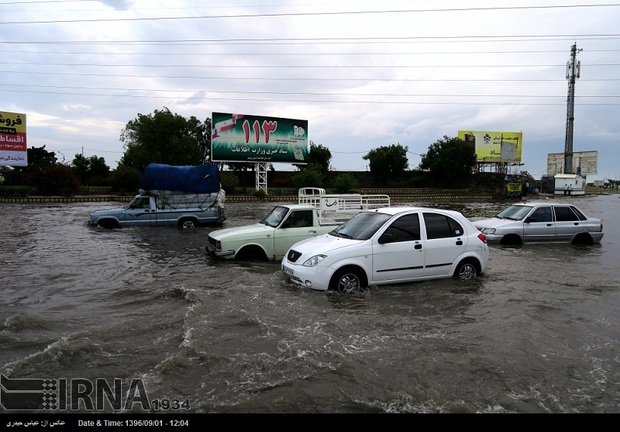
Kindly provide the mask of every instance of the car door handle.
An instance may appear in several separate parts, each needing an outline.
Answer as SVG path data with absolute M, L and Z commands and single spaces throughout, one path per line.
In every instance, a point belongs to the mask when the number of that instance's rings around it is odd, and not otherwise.
M 456 245 L 463 245 L 463 241 L 461 240 L 457 240 L 456 243 Z
M 420 244 L 415 244 L 414 247 L 414 249 L 422 249 L 422 245 Z

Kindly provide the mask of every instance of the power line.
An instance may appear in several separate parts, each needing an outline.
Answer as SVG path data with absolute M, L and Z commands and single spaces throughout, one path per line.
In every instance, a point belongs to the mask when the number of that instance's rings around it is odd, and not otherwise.
M 397 37 L 390 36 L 378 37 L 323 37 L 301 38 L 219 38 L 197 39 L 181 39 L 173 40 L 169 39 L 137 40 L 57 40 L 15 41 L 1 40 L 0 44 L 13 45 L 33 44 L 40 45 L 52 44 L 57 45 L 131 45 L 195 45 L 199 44 L 234 45 L 267 45 L 300 44 L 308 45 L 315 44 L 325 45 L 336 44 L 350 44 L 421 43 L 452 43 L 463 42 L 467 43 L 476 42 L 533 42 L 580 39 L 590 40 L 594 39 L 613 40 L 620 38 L 620 34 L 616 33 L 606 34 L 559 34 L 485 35 L 430 36 L 419 36 Z
M 266 57 L 275 56 L 297 57 L 336 56 L 418 56 L 425 56 L 448 55 L 452 56 L 475 55 L 508 54 L 540 54 L 563 53 L 564 50 L 522 50 L 518 51 L 448 51 L 426 52 L 383 52 L 375 51 L 353 52 L 227 52 L 225 55 L 229 57 L 244 56 L 262 56 Z M 105 57 L 115 56 L 138 56 L 195 57 L 202 53 L 190 52 L 134 52 L 127 51 L 123 52 L 104 52 Z M 24 55 L 36 54 L 37 55 L 43 54 L 64 55 L 74 56 L 77 55 L 100 55 L 100 52 L 92 51 L 16 51 L 2 50 L 0 53 L 6 53 Z M 597 52 L 619 52 L 620 49 L 589 49 L 588 53 Z
M 130 91 L 156 93 L 187 93 L 194 94 L 198 92 L 203 93 L 226 94 L 246 94 L 265 95 L 328 96 L 381 97 L 443 97 L 466 98 L 532 98 L 536 99 L 545 98 L 557 98 L 566 99 L 565 95 L 516 94 L 449 94 L 427 93 L 354 93 L 332 92 L 327 93 L 311 92 L 253 91 L 249 91 L 230 89 L 219 90 L 205 89 L 149 89 L 129 88 L 107 87 L 96 87 L 75 86 L 69 87 L 31 84 L 25 85 L 0 83 L 1 88 L 6 89 L 9 87 L 22 87 L 28 89 L 32 88 L 82 90 Z M 576 98 L 620 98 L 620 95 L 580 95 Z
M 293 82 L 302 81 L 328 82 L 335 81 L 368 82 L 375 82 L 378 78 L 362 78 L 348 77 L 344 78 L 332 77 L 270 77 L 248 76 L 237 77 L 227 76 L 214 76 L 202 75 L 198 76 L 178 75 L 167 75 L 121 74 L 81 73 L 71 72 L 35 71 L 25 71 L 1 70 L 0 68 L 0 73 L 8 73 L 20 75 L 43 75 L 99 77 L 108 78 L 162 78 L 178 80 L 184 79 L 199 80 L 220 80 L 243 81 L 251 80 L 268 81 L 289 81 Z M 488 78 L 481 79 L 473 78 L 444 78 L 440 79 L 432 78 L 414 78 L 408 79 L 394 78 L 390 78 L 389 82 L 461 82 L 495 82 L 499 83 L 538 82 L 565 82 L 564 78 L 557 78 L 553 79 L 549 78 L 504 79 Z M 593 79 L 582 79 L 581 82 L 607 82 L 620 81 L 620 78 L 612 77 L 607 78 Z
M 196 64 L 192 65 L 171 64 L 112 64 L 90 63 L 53 63 L 7 62 L 0 62 L 0 65 L 28 66 L 59 66 L 72 67 L 76 66 L 93 67 L 110 67 L 114 68 L 123 67 L 138 67 L 171 69 L 178 68 L 224 69 L 263 69 L 267 68 L 274 69 L 384 69 L 437 68 L 447 69 L 452 68 L 483 68 L 487 69 L 498 68 L 502 69 L 523 68 L 558 67 L 564 68 L 565 64 L 485 64 L 417 65 L 378 65 L 374 64 L 370 65 L 318 65 L 314 64 L 310 65 L 294 65 L 290 64 L 276 65 L 239 65 L 229 64 L 223 65 L 219 64 L 209 65 Z M 620 63 L 599 63 L 597 64 L 589 64 L 589 66 L 620 66 Z
M 84 3 L 88 2 L 93 3 L 98 3 L 98 0 L 35 0 L 33 1 L 18 1 L 0 2 L 0 5 L 14 5 L 35 4 L 39 4 L 60 3 Z
M 476 102 L 471 100 L 454 102 L 428 101 L 369 100 L 323 99 L 278 99 L 231 97 L 215 97 L 202 95 L 196 96 L 176 96 L 185 101 L 191 100 L 202 101 L 234 101 L 257 102 L 302 103 L 339 104 L 406 105 L 418 105 L 427 106 L 432 105 L 445 106 L 447 105 L 466 106 L 564 106 L 564 103 L 547 103 L 506 101 L 498 102 Z M 17 90 L 10 90 L 0 87 L 0 93 L 41 94 L 69 95 L 76 96 L 94 96 L 110 98 L 111 97 L 153 99 L 161 99 L 170 100 L 171 96 L 161 96 L 138 94 L 127 95 L 126 93 L 116 95 L 108 93 L 77 93 L 46 91 L 38 91 L 40 92 Z M 579 106 L 620 106 L 620 103 L 592 103 L 582 102 Z
M 0 22 L 0 25 L 57 24 L 80 23 L 109 22 L 171 21 L 184 20 L 195 20 L 238 19 L 265 18 L 290 17 L 320 17 L 324 16 L 392 14 L 412 14 L 451 12 L 473 12 L 496 11 L 539 10 L 585 8 L 604 8 L 620 6 L 620 4 L 580 4 L 576 5 L 549 5 L 527 6 L 487 7 L 454 8 L 434 9 L 408 9 L 376 10 L 320 12 L 269 13 L 247 14 L 213 15 L 181 16 L 175 17 L 144 17 L 120 18 L 76 19 L 28 21 L 12 21 Z

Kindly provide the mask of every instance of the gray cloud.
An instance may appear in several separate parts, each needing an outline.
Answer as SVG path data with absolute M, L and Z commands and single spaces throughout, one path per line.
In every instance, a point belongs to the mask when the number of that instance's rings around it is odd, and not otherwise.
M 103 4 L 111 7 L 117 10 L 128 10 L 131 8 L 133 1 L 131 0 L 99 0 L 99 2 Z

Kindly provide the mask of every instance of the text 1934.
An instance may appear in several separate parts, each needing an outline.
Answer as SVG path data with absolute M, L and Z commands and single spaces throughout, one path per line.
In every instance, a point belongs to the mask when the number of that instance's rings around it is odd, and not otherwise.
M 161 410 L 187 410 L 191 408 L 190 401 L 187 399 L 182 400 L 178 399 L 168 399 L 164 398 L 162 399 L 155 399 L 151 400 L 151 408 L 158 411 Z

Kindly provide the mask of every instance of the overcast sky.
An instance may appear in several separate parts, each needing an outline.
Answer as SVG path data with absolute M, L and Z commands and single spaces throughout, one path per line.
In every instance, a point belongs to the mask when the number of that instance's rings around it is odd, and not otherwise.
M 459 130 L 523 132 L 522 168 L 537 178 L 546 173 L 548 153 L 564 153 L 566 132 L 568 83 L 565 72 L 573 44 L 577 45 L 582 74 L 575 85 L 574 151 L 598 151 L 598 172 L 587 179 L 620 179 L 620 29 L 620 2 L 575 0 L 457 0 L 337 0 L 101 0 L 0 0 L 0 110 L 27 114 L 28 147 L 43 147 L 69 162 L 78 154 L 102 156 L 113 169 L 124 152 L 119 136 L 129 120 L 167 107 L 171 112 L 204 121 L 215 112 L 234 113 L 308 120 L 309 140 L 331 149 L 333 170 L 367 170 L 363 156 L 374 148 L 398 144 L 408 147 L 409 167 L 416 168 L 430 145 L 446 136 L 456 138 Z M 276 169 L 292 169 L 283 163 Z

